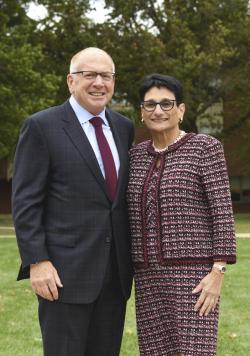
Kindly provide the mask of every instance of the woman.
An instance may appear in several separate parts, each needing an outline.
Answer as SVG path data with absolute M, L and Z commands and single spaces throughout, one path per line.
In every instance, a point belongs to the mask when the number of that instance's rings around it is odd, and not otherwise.
M 127 195 L 132 239 L 132 254 L 135 272 L 136 308 L 140 356 L 215 355 L 218 320 L 218 305 L 221 288 L 227 263 L 231 264 L 236 262 L 234 227 L 227 171 L 221 143 L 214 138 L 203 134 L 187 133 L 179 129 L 185 110 L 181 84 L 173 77 L 157 74 L 153 74 L 143 79 L 140 89 L 141 111 L 142 119 L 153 138 L 134 147 L 130 150 L 130 175 Z

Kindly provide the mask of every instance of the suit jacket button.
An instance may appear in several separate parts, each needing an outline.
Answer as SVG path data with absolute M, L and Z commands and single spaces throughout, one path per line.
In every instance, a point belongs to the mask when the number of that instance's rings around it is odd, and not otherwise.
M 110 243 L 111 242 L 111 238 L 112 237 L 108 236 L 106 238 L 106 243 Z

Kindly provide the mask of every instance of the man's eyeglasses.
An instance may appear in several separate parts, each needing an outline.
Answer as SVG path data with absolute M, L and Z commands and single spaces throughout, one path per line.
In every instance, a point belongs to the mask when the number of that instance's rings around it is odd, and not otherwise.
M 160 102 L 156 102 L 151 100 L 142 102 L 141 105 L 142 108 L 149 112 L 153 112 L 156 108 L 157 104 L 158 106 L 158 103 L 163 111 L 167 111 L 171 110 L 174 106 L 174 104 L 176 101 L 177 100 L 169 99 L 165 99 Z
M 103 81 L 108 82 L 112 81 L 114 79 L 115 73 L 111 72 L 104 72 L 86 71 L 77 71 L 75 72 L 70 73 L 73 74 L 82 74 L 82 77 L 87 80 L 96 80 L 97 76 L 100 75 Z

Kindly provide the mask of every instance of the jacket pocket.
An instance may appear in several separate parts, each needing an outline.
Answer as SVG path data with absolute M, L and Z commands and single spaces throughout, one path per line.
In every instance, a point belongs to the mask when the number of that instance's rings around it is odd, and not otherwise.
M 58 232 L 48 232 L 47 230 L 46 235 L 46 244 L 49 245 L 59 246 L 68 247 L 76 247 L 77 237 L 76 235 L 67 234 Z

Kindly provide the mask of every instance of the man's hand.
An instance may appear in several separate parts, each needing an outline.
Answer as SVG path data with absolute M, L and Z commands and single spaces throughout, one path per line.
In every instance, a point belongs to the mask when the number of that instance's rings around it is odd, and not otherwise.
M 52 301 L 58 299 L 58 287 L 63 287 L 63 286 L 56 270 L 50 261 L 43 261 L 36 264 L 30 264 L 30 279 L 32 290 L 38 295 L 47 300 Z
M 219 299 L 221 289 L 224 276 L 225 275 L 220 272 L 213 269 L 209 274 L 205 276 L 192 292 L 193 293 L 197 293 L 201 292 L 197 302 L 195 305 L 194 310 L 199 312 L 199 316 L 206 316 L 212 311 L 214 311 Z

